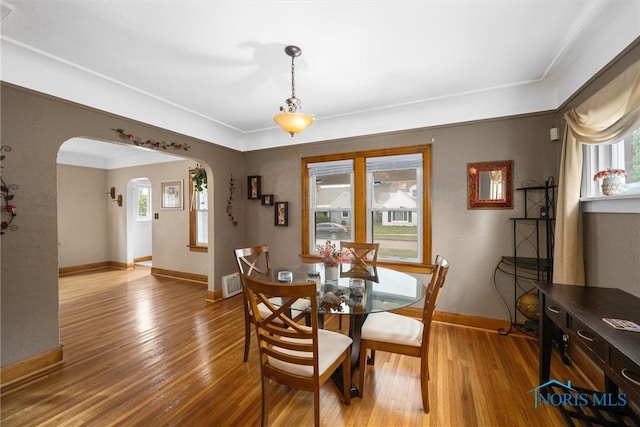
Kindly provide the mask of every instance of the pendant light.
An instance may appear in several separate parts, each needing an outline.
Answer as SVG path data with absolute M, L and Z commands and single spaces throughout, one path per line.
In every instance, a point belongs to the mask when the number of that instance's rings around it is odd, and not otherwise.
M 292 58 L 291 61 L 291 97 L 285 100 L 287 106 L 280 106 L 280 113 L 274 116 L 274 120 L 282 129 L 291 134 L 292 137 L 312 124 L 314 120 L 311 116 L 301 112 L 301 100 L 295 97 L 295 57 L 301 56 L 301 49 L 296 46 L 286 46 L 285 53 Z

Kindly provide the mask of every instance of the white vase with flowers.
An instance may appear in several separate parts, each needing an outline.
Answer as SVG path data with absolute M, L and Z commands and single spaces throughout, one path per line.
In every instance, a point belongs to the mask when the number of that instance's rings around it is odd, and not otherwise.
M 604 195 L 613 195 L 620 194 L 624 192 L 625 179 L 626 175 L 626 171 L 622 169 L 609 168 L 598 172 L 594 175 L 594 181 L 602 180 L 601 188 Z
M 344 249 L 338 249 L 335 244 L 328 240 L 327 240 L 324 245 L 318 245 L 317 248 L 324 266 L 325 281 L 337 280 L 339 275 L 338 268 L 341 263 L 348 263 L 350 259 L 348 250 Z

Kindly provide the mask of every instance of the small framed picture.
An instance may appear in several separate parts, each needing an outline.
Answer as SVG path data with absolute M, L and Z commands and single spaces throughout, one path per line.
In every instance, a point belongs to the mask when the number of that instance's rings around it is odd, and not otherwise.
M 275 226 L 288 226 L 288 202 L 275 202 Z
M 274 195 L 272 194 L 264 194 L 266 195 L 262 195 L 262 200 L 261 204 L 266 206 L 270 206 L 274 205 Z
M 254 199 L 261 200 L 261 176 L 248 176 L 248 199 Z
M 178 180 L 164 181 L 161 182 L 161 209 L 174 210 L 183 210 L 183 179 Z

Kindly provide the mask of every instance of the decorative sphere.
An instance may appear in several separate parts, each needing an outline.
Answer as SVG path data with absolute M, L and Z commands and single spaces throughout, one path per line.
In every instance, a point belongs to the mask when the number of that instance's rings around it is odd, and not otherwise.
M 533 320 L 537 320 L 539 317 L 539 297 L 537 293 L 527 293 L 520 296 L 517 301 L 517 307 L 519 311 L 529 319 Z

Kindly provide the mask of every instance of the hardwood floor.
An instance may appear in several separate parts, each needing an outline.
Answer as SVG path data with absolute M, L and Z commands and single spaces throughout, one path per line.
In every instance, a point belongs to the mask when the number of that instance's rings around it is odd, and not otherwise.
M 104 270 L 60 278 L 60 330 L 65 363 L 27 381 L 3 387 L 1 397 L 1 426 L 139 426 L 252 426 L 260 424 L 260 386 L 259 367 L 254 338 L 248 363 L 243 363 L 243 317 L 241 296 L 213 303 L 205 302 L 206 287 L 195 282 L 151 276 L 146 268 L 131 271 Z M 430 384 L 431 414 L 423 414 L 420 394 L 419 359 L 377 352 L 375 367 L 367 367 L 367 388 L 364 398 L 353 398 L 350 406 L 345 406 L 336 387 L 331 382 L 323 386 L 321 400 L 321 422 L 328 426 L 546 426 L 565 425 L 560 412 L 550 407 L 534 408 L 532 391 L 537 385 L 537 343 L 532 339 L 435 322 L 433 326 L 430 365 L 432 378 Z M 288 389 L 273 383 L 269 421 L 274 426 L 313 425 L 312 394 Z M 563 364 L 554 352 L 551 377 L 561 381 L 571 380 L 572 384 L 593 388 L 592 384 L 579 372 Z M 325 327 L 337 330 L 337 316 L 330 316 Z

